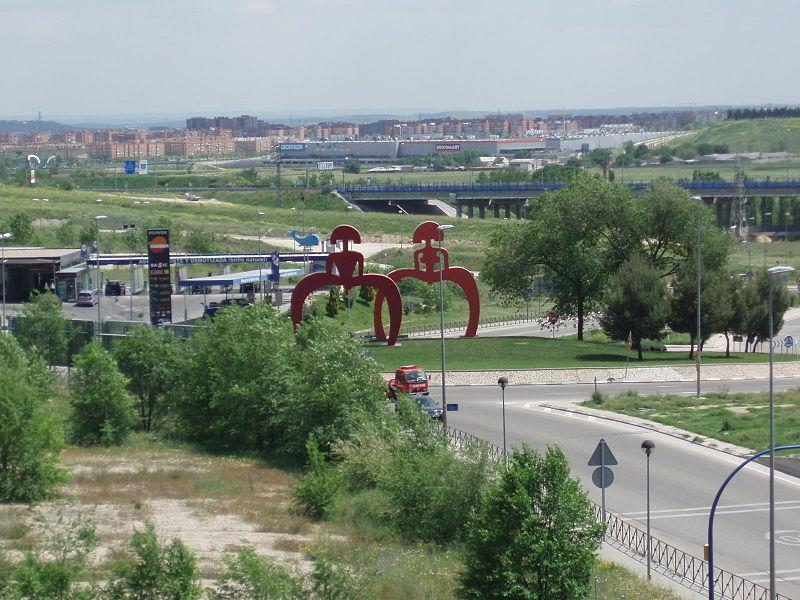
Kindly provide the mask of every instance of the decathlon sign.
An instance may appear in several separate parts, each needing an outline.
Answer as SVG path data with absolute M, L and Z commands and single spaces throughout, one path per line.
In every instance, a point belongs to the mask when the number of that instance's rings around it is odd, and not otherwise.
M 462 148 L 460 143 L 442 143 L 434 145 L 437 152 L 461 152 Z
M 281 153 L 300 153 L 305 152 L 306 147 L 305 143 L 279 143 L 279 149 Z

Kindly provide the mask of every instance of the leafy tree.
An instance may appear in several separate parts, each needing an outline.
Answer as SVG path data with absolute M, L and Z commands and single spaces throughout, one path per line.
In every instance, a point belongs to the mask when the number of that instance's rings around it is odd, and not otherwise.
M 329 295 L 325 308 L 327 316 L 331 318 L 335 317 L 341 309 L 341 298 L 339 290 L 339 286 L 330 286 Z
M 337 497 L 343 490 L 343 484 L 340 472 L 336 470 L 335 466 L 327 460 L 326 455 L 320 451 L 318 444 L 315 439 L 309 439 L 306 445 L 308 456 L 308 470 L 298 483 L 293 492 L 295 501 L 301 512 L 311 519 L 319 520 L 327 516 Z
M 664 179 L 658 179 L 640 200 L 638 222 L 634 226 L 640 236 L 646 255 L 662 276 L 668 276 L 674 274 L 682 264 L 694 259 L 697 240 L 696 234 L 698 214 L 698 207 L 695 200 L 691 199 L 686 191 Z M 701 204 L 700 209 L 701 240 L 704 269 L 722 269 L 732 251 L 732 238 L 729 233 L 718 228 L 712 211 Z
M 52 403 L 52 379 L 43 364 L 37 358 L 29 358 L 11 336 L 3 335 L 0 339 L 0 502 L 32 502 L 50 497 L 56 485 L 66 480 L 65 473 L 58 468 L 58 458 L 63 444 L 62 423 Z
M 304 455 L 306 441 L 312 436 L 323 451 L 327 452 L 334 441 L 344 439 L 351 435 L 360 422 L 385 409 L 386 403 L 386 386 L 377 363 L 365 356 L 359 343 L 333 324 L 318 320 L 303 323 L 297 334 L 297 347 L 292 356 L 291 365 L 297 377 L 293 395 L 286 394 L 278 407 L 277 428 L 282 434 L 281 450 L 298 456 Z
M 696 267 L 694 263 L 688 262 L 679 269 L 673 281 L 673 292 L 670 302 L 670 310 L 669 325 L 672 330 L 690 334 L 690 346 L 689 359 L 693 357 L 695 342 L 699 343 L 701 349 L 703 344 L 711 335 L 724 331 L 727 325 L 726 313 L 730 310 L 731 299 L 727 295 L 728 286 L 726 282 L 728 275 L 723 271 L 704 267 L 701 279 L 701 330 L 702 340 L 696 341 L 697 300 L 696 285 Z
M 673 158 L 673 153 L 671 148 L 667 147 L 662 147 L 659 152 L 658 156 L 659 162 L 663 164 L 667 163 L 672 162 Z
M 163 415 L 165 401 L 171 395 L 175 386 L 181 359 L 182 343 L 176 339 L 171 330 L 146 326 L 137 326 L 117 344 L 114 350 L 114 356 L 121 372 L 128 378 L 128 389 L 138 398 L 138 410 L 141 427 L 147 431 L 151 430 Z
M 177 390 L 175 394 L 179 428 L 185 436 L 215 450 L 266 451 L 276 446 L 275 413 L 296 394 L 297 385 L 291 357 L 295 342 L 290 322 L 264 302 L 246 309 L 231 307 L 220 310 L 212 321 L 202 324 L 192 338 L 185 342 L 182 365 L 179 369 Z
M 770 275 L 763 269 L 758 271 L 753 279 L 743 286 L 740 297 L 742 302 L 741 313 L 742 321 L 738 332 L 747 336 L 748 342 L 752 343 L 752 351 L 755 351 L 757 342 L 769 339 L 769 303 L 770 287 L 772 287 L 773 299 L 773 333 L 779 332 L 782 328 L 784 315 L 789 306 L 789 296 L 786 288 L 777 277 Z
M 362 302 L 367 305 L 371 304 L 374 298 L 375 294 L 373 288 L 369 286 L 361 286 L 359 292 L 359 297 Z
M 570 600 L 587 597 L 597 549 L 602 541 L 604 526 L 595 521 L 591 506 L 578 480 L 571 478 L 567 458 L 558 447 L 549 447 L 544 457 L 524 445 L 522 450 L 513 451 L 507 468 L 503 471 L 499 482 L 489 488 L 467 525 L 467 539 L 465 545 L 465 570 L 462 576 L 459 596 L 464 599 L 497 600 L 511 598 L 522 600 Z
M 604 178 L 608 179 L 608 170 L 611 163 L 613 154 L 611 150 L 604 148 L 595 148 L 589 152 L 588 158 L 591 163 L 592 164 L 600 167 Z
M 481 275 L 498 295 L 516 300 L 531 286 L 536 277 L 543 275 L 549 280 L 555 311 L 561 315 L 576 315 L 578 339 L 582 340 L 585 315 L 598 306 L 609 277 L 638 246 L 640 233 L 633 226 L 632 196 L 628 190 L 593 176 L 584 175 L 570 183 L 568 187 L 553 194 L 547 194 L 536 200 L 529 221 L 499 227 L 492 233 Z
M 642 255 L 635 255 L 623 265 L 612 279 L 610 288 L 606 296 L 605 304 L 600 323 L 605 333 L 613 340 L 625 341 L 630 334 L 632 341 L 632 347 L 636 349 L 640 360 L 642 359 L 642 346 L 641 342 L 642 338 L 660 339 L 662 330 L 668 320 L 669 308 L 665 284 L 654 267 Z
M 346 161 L 343 167 L 343 171 L 346 173 L 357 174 L 361 172 L 361 164 L 356 161 Z
M 76 243 L 78 234 L 74 225 L 68 221 L 64 221 L 56 230 L 56 239 L 60 246 L 65 247 L 72 247 Z
M 640 160 L 644 159 L 650 154 L 650 150 L 646 144 L 642 143 L 637 145 L 634 152 L 634 157 Z
M 35 236 L 35 230 L 30 215 L 22 210 L 11 215 L 3 224 L 3 231 L 12 233 L 11 239 L 15 245 L 23 245 L 31 243 Z
M 120 372 L 112 356 L 96 342 L 92 342 L 83 348 L 76 358 L 74 370 L 70 378 L 70 398 L 72 409 L 70 417 L 71 437 L 74 442 L 81 445 L 113 445 L 121 443 L 130 431 L 136 419 L 133 401 L 126 390 L 127 380 Z
M 132 557 L 126 561 L 119 561 L 114 567 L 114 579 L 110 585 L 107 594 L 109 600 L 195 600 L 201 598 L 200 576 L 195 557 L 182 541 L 176 538 L 166 545 L 159 544 L 153 525 L 148 525 L 145 530 L 134 532 L 131 542 Z
M 196 253 L 200 254 L 207 253 L 213 253 L 219 251 L 219 246 L 216 241 L 214 234 L 202 228 L 193 228 L 188 234 L 185 239 L 184 246 L 185 251 L 192 253 Z
M 68 350 L 72 337 L 74 329 L 70 320 L 64 317 L 60 300 L 53 293 L 40 293 L 34 290 L 29 301 L 25 304 L 16 322 L 14 334 L 21 346 L 26 350 L 36 353 L 49 365 L 66 365 L 68 360 Z

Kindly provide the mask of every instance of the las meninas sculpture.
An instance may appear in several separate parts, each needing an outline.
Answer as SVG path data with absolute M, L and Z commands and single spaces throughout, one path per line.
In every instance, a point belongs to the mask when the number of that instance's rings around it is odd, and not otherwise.
M 385 340 L 390 346 L 395 344 L 399 333 L 402 316 L 402 305 L 400 293 L 396 282 L 403 278 L 412 277 L 430 284 L 440 280 L 454 282 L 462 288 L 469 307 L 469 317 L 464 337 L 475 337 L 480 315 L 480 306 L 478 290 L 472 273 L 463 267 L 450 267 L 448 251 L 440 246 L 445 234 L 436 222 L 426 220 L 415 229 L 412 240 L 415 244 L 424 243 L 423 247 L 414 251 L 414 268 L 397 269 L 385 275 L 363 272 L 364 259 L 362 254 L 351 249 L 350 243 L 361 243 L 360 232 L 350 225 L 340 225 L 333 230 L 330 239 L 331 244 L 342 243 L 342 249 L 328 255 L 326 259 L 326 272 L 313 273 L 301 279 L 293 291 L 290 305 L 292 321 L 296 327 L 302 322 L 302 308 L 305 301 L 312 292 L 321 288 L 333 285 L 343 286 L 346 294 L 351 287 L 368 286 L 376 289 L 374 309 L 375 339 Z M 381 316 L 383 301 L 388 303 L 389 317 L 389 335 L 385 332 Z M 440 242 L 437 247 L 432 242 Z

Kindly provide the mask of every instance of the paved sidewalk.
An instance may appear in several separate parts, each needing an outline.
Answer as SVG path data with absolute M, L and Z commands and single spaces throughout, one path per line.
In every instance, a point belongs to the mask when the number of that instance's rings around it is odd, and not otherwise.
M 554 369 L 463 371 L 447 371 L 447 385 L 457 386 L 468 385 L 495 385 L 499 376 L 507 376 L 514 385 L 565 384 L 602 382 L 635 383 L 696 381 L 696 370 L 694 365 L 675 366 L 630 367 L 626 377 L 625 368 L 576 368 Z M 703 365 L 701 371 L 701 380 L 712 381 L 759 379 L 767 379 L 769 375 L 769 363 L 752 364 Z M 774 362 L 774 376 L 779 377 L 800 377 L 800 361 Z M 440 381 L 439 371 L 430 370 L 431 384 L 438 385 Z M 386 378 L 391 378 L 392 373 L 385 373 Z

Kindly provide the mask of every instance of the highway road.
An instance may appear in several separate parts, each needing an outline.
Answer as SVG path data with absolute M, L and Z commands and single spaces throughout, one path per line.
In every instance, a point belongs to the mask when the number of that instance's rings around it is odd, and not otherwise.
M 510 447 L 526 443 L 540 450 L 551 444 L 558 444 L 568 456 L 575 476 L 579 477 L 592 500 L 600 503 L 600 491 L 591 482 L 592 468 L 586 464 L 600 438 L 604 438 L 618 460 L 613 484 L 607 491 L 607 508 L 645 526 L 645 457 L 640 447 L 643 440 L 650 439 L 657 445 L 651 460 L 652 535 L 700 557 L 706 537 L 709 507 L 720 484 L 741 459 L 667 435 L 626 424 L 549 409 L 542 406 L 546 401 L 585 399 L 591 394 L 591 385 L 509 386 L 506 390 L 507 441 Z M 715 562 L 717 566 L 768 586 L 768 471 L 762 465 L 745 468 L 727 489 L 717 514 L 715 533 Z M 776 511 L 778 591 L 788 597 L 800 600 L 800 480 L 780 473 L 776 477 Z M 498 386 L 448 387 L 448 402 L 459 402 L 459 411 L 449 413 L 449 425 L 502 446 L 501 396 Z M 652 384 L 604 384 L 603 392 L 614 393 L 634 388 L 643 393 L 693 393 L 693 383 L 662 383 Z M 731 391 L 766 390 L 767 380 L 704 382 L 704 390 L 726 385 Z M 800 377 L 776 380 L 776 390 L 800 386 Z M 439 389 L 430 391 L 433 398 L 440 399 Z

